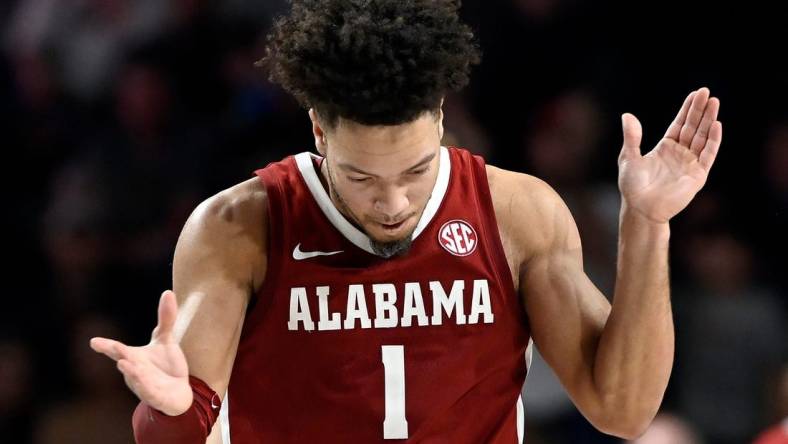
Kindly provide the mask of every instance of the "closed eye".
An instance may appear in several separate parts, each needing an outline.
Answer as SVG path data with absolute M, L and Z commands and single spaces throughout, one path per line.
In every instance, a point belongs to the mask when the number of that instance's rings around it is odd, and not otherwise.
M 371 178 L 367 177 L 348 177 L 349 180 L 356 183 L 362 183 L 366 182 Z
M 421 168 L 423 169 L 414 170 L 409 172 L 410 175 L 421 175 L 425 173 L 428 169 L 429 168 Z

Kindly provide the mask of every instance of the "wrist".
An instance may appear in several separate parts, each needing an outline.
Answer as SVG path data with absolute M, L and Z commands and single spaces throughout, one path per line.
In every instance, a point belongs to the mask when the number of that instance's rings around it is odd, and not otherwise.
M 182 415 L 190 409 L 194 402 L 194 395 L 190 388 L 188 402 L 181 406 L 168 407 L 156 408 L 159 412 L 165 415 L 173 417 L 180 416 Z
M 621 207 L 619 223 L 620 225 L 619 229 L 622 236 L 635 236 L 641 238 L 657 240 L 668 240 L 670 236 L 670 226 L 668 221 L 658 221 L 650 218 L 623 202 Z

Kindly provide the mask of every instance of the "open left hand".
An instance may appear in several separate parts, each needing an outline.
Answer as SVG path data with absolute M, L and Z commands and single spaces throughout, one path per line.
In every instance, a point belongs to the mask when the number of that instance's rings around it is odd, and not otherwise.
M 133 347 L 111 339 L 97 337 L 91 339 L 90 345 L 95 351 L 106 355 L 117 362 L 117 368 L 122 373 L 129 388 L 143 401 L 152 407 L 170 416 L 177 416 L 188 410 L 193 401 L 193 394 L 189 381 L 188 364 L 185 355 L 173 333 L 178 309 L 175 295 L 170 289 L 161 295 L 158 312 L 158 324 L 153 332 L 151 341 L 147 346 Z
M 686 207 L 706 181 L 719 149 L 722 137 L 722 125 L 717 119 L 720 103 L 718 99 L 710 96 L 710 90 L 704 87 L 689 94 L 679 112 L 663 137 L 653 149 L 645 155 L 641 155 L 640 146 L 642 135 L 642 128 L 636 117 L 627 113 L 622 116 L 624 143 L 618 160 L 619 168 L 618 183 L 625 206 L 654 222 L 661 223 L 666 222 Z

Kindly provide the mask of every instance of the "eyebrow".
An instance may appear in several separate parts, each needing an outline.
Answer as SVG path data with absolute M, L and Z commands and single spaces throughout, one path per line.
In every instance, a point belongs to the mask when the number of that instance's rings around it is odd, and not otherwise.
M 433 152 L 423 158 L 418 162 L 412 166 L 404 170 L 401 174 L 416 169 L 425 165 L 432 161 L 437 154 Z M 338 166 L 343 169 L 351 171 L 356 173 L 370 176 L 374 177 L 378 177 L 377 175 L 367 172 L 347 163 L 339 163 Z

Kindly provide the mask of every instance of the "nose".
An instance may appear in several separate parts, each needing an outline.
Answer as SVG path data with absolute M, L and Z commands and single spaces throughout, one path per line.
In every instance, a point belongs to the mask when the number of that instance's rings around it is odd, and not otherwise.
M 406 214 L 409 204 L 409 200 L 406 188 L 394 185 L 390 185 L 382 187 L 375 199 L 373 206 L 374 211 L 382 217 L 384 223 L 391 223 L 398 222 L 401 217 Z

